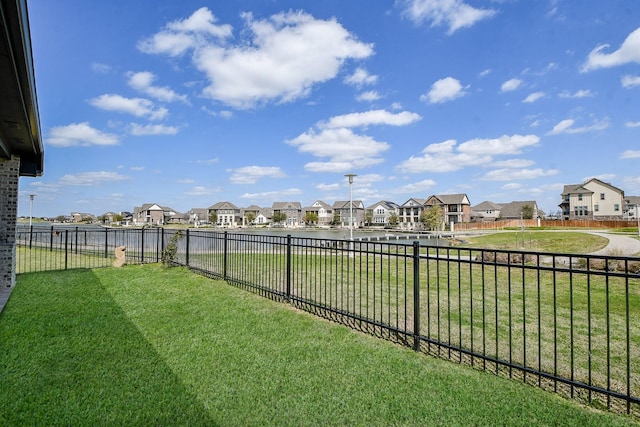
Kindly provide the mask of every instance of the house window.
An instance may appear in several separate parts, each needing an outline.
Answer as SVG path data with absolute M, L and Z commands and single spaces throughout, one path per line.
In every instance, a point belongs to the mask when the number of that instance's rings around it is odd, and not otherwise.
M 614 211 L 618 212 L 620 210 L 619 208 L 619 204 L 614 204 Z
M 594 210 L 595 212 L 599 212 L 599 205 L 597 204 L 594 205 Z
M 581 201 L 583 200 L 583 198 L 582 194 L 579 194 L 578 196 L 578 200 Z
M 569 202 L 570 201 L 570 197 L 569 195 L 565 195 L 565 199 L 564 197 L 565 202 Z
M 605 193 L 600 193 L 600 200 L 605 200 Z

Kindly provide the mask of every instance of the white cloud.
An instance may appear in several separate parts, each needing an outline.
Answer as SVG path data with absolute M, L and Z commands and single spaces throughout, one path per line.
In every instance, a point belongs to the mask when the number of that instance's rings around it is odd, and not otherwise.
M 374 101 L 381 99 L 381 98 L 380 94 L 376 91 L 366 91 L 356 96 L 356 100 L 359 101 L 371 102 Z
M 194 66 L 206 75 L 209 81 L 203 92 L 204 96 L 239 109 L 247 109 L 271 102 L 289 102 L 308 96 L 315 85 L 335 78 L 346 60 L 366 58 L 373 54 L 372 45 L 360 42 L 334 19 L 321 20 L 303 12 L 284 12 L 263 20 L 255 20 L 250 13 L 242 14 L 246 29 L 239 33 L 245 36 L 234 45 L 225 40 L 231 35 L 231 27 L 214 25 L 215 18 L 207 8 L 201 8 L 186 20 L 172 23 L 157 34 L 139 44 L 140 50 L 150 53 L 160 53 L 176 56 L 190 51 Z
M 53 127 L 49 132 L 49 136 L 46 140 L 46 143 L 55 146 L 63 147 L 78 146 L 107 145 L 115 145 L 119 144 L 119 140 L 116 135 L 104 133 L 90 126 L 88 122 L 76 123 L 64 126 Z
M 144 71 L 146 72 L 132 72 L 126 73 L 129 78 L 128 84 L 133 88 L 147 95 L 164 102 L 170 102 L 177 101 L 188 102 L 188 99 L 186 95 L 181 95 L 166 86 L 162 87 L 156 86 L 152 84 L 156 77 L 153 73 Z
M 638 28 L 628 35 L 618 50 L 608 54 L 601 52 L 610 46 L 607 44 L 602 44 L 598 46 L 590 52 L 586 62 L 581 69 L 582 73 L 600 68 L 608 68 L 635 62 L 640 63 L 640 28 Z
M 412 20 L 417 23 L 421 23 L 427 21 L 432 27 L 443 26 L 449 27 L 447 33 L 450 35 L 459 29 L 472 26 L 479 21 L 492 17 L 496 12 L 490 9 L 478 9 L 469 5 L 462 0 L 406 0 L 405 14 Z
M 186 190 L 184 194 L 185 194 L 189 196 L 202 196 L 211 195 L 215 193 L 221 191 L 218 189 L 210 189 L 203 186 L 196 186 L 191 189 L 187 191 Z
M 640 28 L 636 28 L 623 42 L 619 49 L 609 54 L 602 53 L 603 50 L 609 47 L 609 44 L 600 44 L 589 53 L 587 60 L 581 69 L 582 73 L 600 68 L 609 68 L 634 62 L 640 64 Z
M 258 193 L 246 193 L 240 196 L 241 198 L 246 199 L 258 199 L 271 201 L 276 200 L 280 200 L 289 196 L 293 196 L 298 195 L 303 193 L 301 189 L 296 188 L 284 189 L 286 190 L 273 191 Z
M 141 125 L 133 123 L 129 127 L 129 131 L 131 135 L 137 136 L 160 135 L 174 135 L 178 133 L 178 128 L 176 127 L 157 124 L 153 124 Z
M 531 160 L 523 159 L 510 159 L 508 160 L 495 162 L 490 166 L 498 168 L 525 168 L 533 165 L 535 162 Z
M 546 97 L 545 93 L 540 91 L 539 92 L 535 92 L 528 95 L 523 101 L 525 103 L 532 103 L 542 98 Z
M 427 101 L 430 103 L 440 103 L 453 100 L 463 96 L 467 93 L 462 89 L 465 89 L 457 79 L 450 77 L 446 77 L 435 82 L 428 93 L 423 95 L 420 97 L 421 101 Z
M 449 140 L 439 143 L 431 144 L 422 150 L 423 156 L 413 156 L 396 166 L 399 171 L 411 173 L 436 172 L 451 172 L 463 169 L 470 166 L 481 166 L 491 164 L 495 155 L 507 155 L 520 154 L 523 148 L 536 145 L 539 141 L 539 137 L 532 135 L 516 135 L 510 136 L 504 135 L 499 138 L 491 139 L 476 138 L 457 145 L 457 141 Z
M 126 98 L 122 96 L 114 94 L 104 94 L 88 101 L 93 106 L 105 110 L 131 114 L 137 117 L 147 117 L 152 120 L 162 119 L 168 114 L 168 110 L 163 107 L 156 108 L 153 102 L 147 99 L 139 98 Z
M 181 184 L 191 184 L 195 183 L 195 180 L 191 179 L 183 179 L 176 181 Z
M 210 159 L 206 159 L 200 160 L 200 159 L 195 162 L 199 164 L 204 164 L 211 165 L 219 163 L 219 159 L 217 158 L 214 158 Z
M 517 89 L 521 86 L 523 82 L 522 80 L 517 78 L 513 78 L 513 79 L 508 80 L 501 85 L 501 91 L 503 92 L 507 92 L 512 91 Z
M 627 150 L 623 152 L 620 157 L 622 159 L 633 159 L 640 158 L 640 150 Z
M 388 143 L 374 140 L 371 136 L 354 134 L 351 129 L 343 128 L 331 128 L 316 132 L 312 130 L 302 134 L 292 140 L 286 141 L 289 145 L 297 147 L 299 152 L 311 154 L 316 157 L 329 159 L 327 162 L 310 162 L 305 165 L 305 169 L 315 172 L 342 172 L 359 169 L 381 163 L 383 159 L 378 156 L 390 148 Z
M 557 175 L 560 172 L 556 169 L 544 170 L 540 168 L 534 169 L 520 169 L 520 170 L 509 168 L 504 168 L 491 171 L 484 175 L 481 179 L 491 181 L 499 181 L 522 180 L 534 179 L 542 177 Z
M 421 193 L 429 190 L 436 186 L 436 182 L 431 179 L 427 179 L 418 182 L 405 185 L 398 188 L 393 191 L 395 193 L 408 193 L 412 194 Z
M 605 117 L 605 119 L 595 122 L 590 126 L 578 127 L 574 127 L 575 120 L 571 119 L 567 119 L 563 120 L 554 126 L 552 130 L 546 134 L 548 135 L 569 134 L 577 134 L 590 132 L 595 131 L 603 130 L 609 127 L 609 119 Z
M 277 178 L 283 178 L 286 176 L 282 170 L 278 167 L 248 166 L 229 170 L 232 174 L 229 181 L 234 184 L 253 184 L 264 177 Z
M 372 110 L 364 112 L 358 113 L 353 113 L 331 117 L 327 122 L 322 122 L 318 123 L 318 128 L 343 128 L 366 127 L 370 125 L 380 125 L 405 126 L 420 120 L 421 116 L 417 114 L 406 111 L 398 113 L 391 113 L 385 110 Z
M 232 27 L 229 25 L 216 25 L 217 19 L 206 7 L 202 7 L 192 14 L 189 18 L 170 22 L 163 30 L 151 37 L 139 42 L 137 46 L 142 52 L 156 54 L 166 54 L 170 56 L 178 56 L 199 45 L 207 42 L 210 38 L 219 39 L 226 39 L 232 35 Z
M 347 76 L 344 80 L 345 83 L 355 86 L 360 87 L 364 85 L 371 85 L 376 83 L 378 79 L 378 76 L 369 74 L 364 68 L 357 68 L 355 72 L 351 75 Z
M 636 127 L 640 127 L 640 121 L 636 122 L 627 121 L 625 124 L 626 127 L 630 127 L 631 128 Z
M 632 88 L 638 86 L 640 86 L 640 76 L 634 76 L 626 75 L 621 78 L 621 83 L 624 88 Z
M 490 139 L 478 138 L 467 141 L 458 146 L 458 151 L 462 153 L 473 154 L 490 154 L 509 155 L 520 154 L 523 148 L 531 146 L 537 145 L 540 139 L 537 135 L 520 135 L 516 134 L 514 135 L 504 135 L 498 138 Z
M 61 177 L 59 183 L 63 185 L 86 186 L 93 186 L 108 182 L 116 182 L 126 180 L 129 178 L 125 176 L 114 172 L 98 171 L 100 172 L 88 172 L 73 174 L 68 174 Z
M 579 90 L 573 93 L 569 93 L 571 92 L 565 90 L 558 95 L 561 98 L 577 98 L 592 97 L 595 95 L 590 91 L 592 90 Z
M 482 71 L 481 71 L 478 76 L 482 78 L 487 76 L 493 71 L 490 69 L 486 69 Z
M 320 191 L 326 192 L 327 191 L 333 191 L 337 190 L 342 187 L 341 186 L 341 185 L 337 183 L 333 184 L 326 184 L 323 183 L 316 185 L 315 188 Z
M 91 69 L 95 72 L 96 72 L 100 74 L 109 74 L 113 68 L 109 65 L 100 63 L 92 63 L 91 65 Z

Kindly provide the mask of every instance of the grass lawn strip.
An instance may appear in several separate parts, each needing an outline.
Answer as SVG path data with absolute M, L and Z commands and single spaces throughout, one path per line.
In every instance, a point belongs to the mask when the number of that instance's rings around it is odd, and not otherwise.
M 46 424 L 265 425 L 521 425 L 632 425 L 631 419 L 595 411 L 522 384 L 428 357 L 324 321 L 273 302 L 180 269 L 166 269 L 156 265 L 22 275 L 0 319 L 0 425 Z

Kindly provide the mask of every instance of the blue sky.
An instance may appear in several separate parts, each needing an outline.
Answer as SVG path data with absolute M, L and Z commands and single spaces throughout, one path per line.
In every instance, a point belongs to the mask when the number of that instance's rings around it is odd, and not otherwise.
M 483 201 L 536 200 L 544 212 L 556 212 L 563 184 L 577 184 L 595 176 L 624 190 L 626 195 L 640 195 L 640 5 L 634 1 L 568 0 L 334 0 L 312 1 L 249 0 L 226 1 L 154 0 L 91 2 L 76 0 L 29 0 L 29 13 L 45 160 L 44 176 L 20 179 L 19 215 L 29 215 L 29 194 L 35 194 L 33 216 L 54 216 L 76 212 L 130 211 L 144 203 L 157 203 L 183 212 L 227 200 L 242 208 L 251 205 L 270 206 L 277 201 L 300 201 L 304 207 L 319 199 L 328 203 L 349 198 L 347 173 L 354 173 L 353 196 L 368 205 L 382 199 L 402 204 L 411 197 L 426 198 L 432 194 L 467 193 L 473 206 Z

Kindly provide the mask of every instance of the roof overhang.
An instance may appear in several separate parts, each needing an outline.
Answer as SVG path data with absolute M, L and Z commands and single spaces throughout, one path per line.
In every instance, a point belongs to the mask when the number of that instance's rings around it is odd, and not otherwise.
M 14 155 L 20 157 L 20 176 L 41 176 L 44 168 L 43 146 L 41 136 L 29 25 L 26 0 L 0 0 L 0 137 L 0 158 L 9 158 Z

